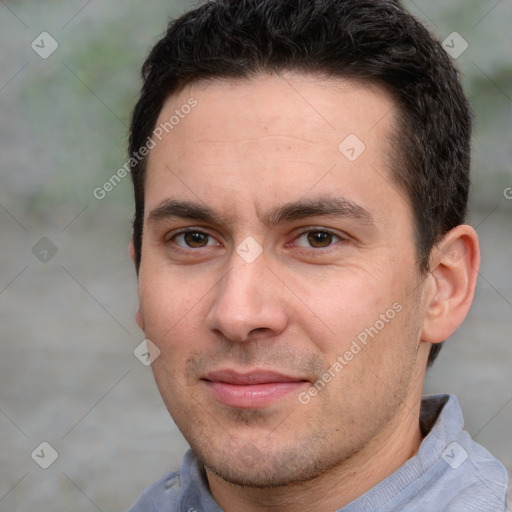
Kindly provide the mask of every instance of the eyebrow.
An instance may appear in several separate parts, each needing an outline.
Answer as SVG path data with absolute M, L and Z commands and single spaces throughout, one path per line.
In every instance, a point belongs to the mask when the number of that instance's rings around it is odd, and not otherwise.
M 207 223 L 216 224 L 220 224 L 222 220 L 221 216 L 217 214 L 210 208 L 202 205 L 187 201 L 165 200 L 156 208 L 149 213 L 148 219 L 148 223 L 154 223 L 176 217 L 179 218 L 201 221 Z
M 310 217 L 325 216 L 329 216 L 349 218 L 360 220 L 367 224 L 375 224 L 372 214 L 354 201 L 341 197 L 319 197 L 312 199 L 303 199 L 285 204 L 274 209 L 267 214 L 262 220 L 263 223 L 272 226 L 281 223 L 299 220 Z
M 319 197 L 312 199 L 302 199 L 284 204 L 271 210 L 263 216 L 258 216 L 263 224 L 271 227 L 283 223 L 295 221 L 311 217 L 331 216 L 355 219 L 369 225 L 375 224 L 375 220 L 370 212 L 351 200 L 341 197 Z M 207 206 L 192 202 L 167 199 L 149 213 L 148 220 L 150 224 L 170 219 L 175 217 L 184 219 L 195 220 L 211 224 L 222 224 L 227 222 L 222 216 Z

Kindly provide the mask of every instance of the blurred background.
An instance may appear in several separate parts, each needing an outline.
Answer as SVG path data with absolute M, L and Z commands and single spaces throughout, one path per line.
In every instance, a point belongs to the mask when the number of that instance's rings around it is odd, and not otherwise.
M 93 195 L 126 161 L 127 125 L 140 85 L 139 70 L 145 56 L 164 30 L 168 20 L 197 5 L 186 1 L 84 0 L 0 0 L 0 512 L 25 511 L 125 511 L 146 486 L 171 469 L 176 469 L 187 446 L 162 404 L 149 367 L 145 367 L 132 353 L 144 338 L 133 320 L 136 303 L 136 278 L 127 252 L 133 208 L 129 175 L 100 200 Z M 512 150 L 512 90 L 511 39 L 512 3 L 508 0 L 417 0 L 404 2 L 451 50 L 463 75 L 464 86 L 476 113 L 473 161 L 473 185 L 470 220 L 481 238 L 483 261 L 475 303 L 466 322 L 446 344 L 427 378 L 425 393 L 454 392 L 461 401 L 469 433 L 512 470 Z

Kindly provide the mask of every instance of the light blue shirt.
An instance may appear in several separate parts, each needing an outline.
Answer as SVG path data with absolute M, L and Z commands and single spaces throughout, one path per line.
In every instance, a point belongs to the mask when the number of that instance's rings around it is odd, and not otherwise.
M 395 472 L 355 500 L 335 512 L 505 512 L 508 476 L 505 467 L 485 449 L 471 439 L 470 435 L 463 429 L 463 418 L 458 399 L 452 395 L 433 395 L 423 398 L 420 425 L 425 436 L 418 452 Z M 203 466 L 189 449 L 184 458 L 179 472 L 170 473 L 148 488 L 128 512 L 223 512 L 210 493 Z

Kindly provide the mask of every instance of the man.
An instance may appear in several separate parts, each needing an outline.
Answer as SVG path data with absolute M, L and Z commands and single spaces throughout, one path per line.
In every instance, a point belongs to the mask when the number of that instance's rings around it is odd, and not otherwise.
M 138 273 L 140 307 L 136 319 L 147 337 L 155 379 L 166 406 L 191 447 L 178 473 L 171 473 L 146 490 L 131 511 L 402 511 L 505 511 L 506 473 L 503 466 L 465 432 L 457 398 L 447 395 L 421 398 L 425 373 L 444 342 L 464 320 L 472 301 L 480 259 L 476 232 L 465 224 L 469 182 L 470 111 L 450 59 L 429 33 L 394 0 L 214 0 L 177 19 L 153 49 L 143 67 L 144 85 L 133 115 L 130 138 L 136 206 L 131 254 Z

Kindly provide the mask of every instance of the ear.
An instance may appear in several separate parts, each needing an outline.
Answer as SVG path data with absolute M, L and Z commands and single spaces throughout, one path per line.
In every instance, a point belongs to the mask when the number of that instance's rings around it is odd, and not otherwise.
M 144 321 L 142 313 L 139 306 L 135 314 L 135 320 L 137 324 L 142 331 L 144 331 Z
M 133 241 L 133 236 L 130 240 L 128 248 L 129 255 L 133 263 L 134 262 L 135 264 L 135 249 Z
M 137 324 L 142 331 L 144 331 L 144 321 L 142 313 L 139 306 L 135 314 L 135 319 Z M 130 241 L 129 245 L 128 250 L 131 260 L 135 263 L 135 250 L 133 242 L 133 237 Z
M 472 304 L 480 263 L 480 252 L 477 233 L 470 225 L 459 225 L 446 234 L 442 241 L 432 250 L 430 274 L 427 280 L 425 299 L 425 319 L 421 336 L 421 340 L 433 343 L 438 343 L 444 341 L 451 336 L 464 320 Z

